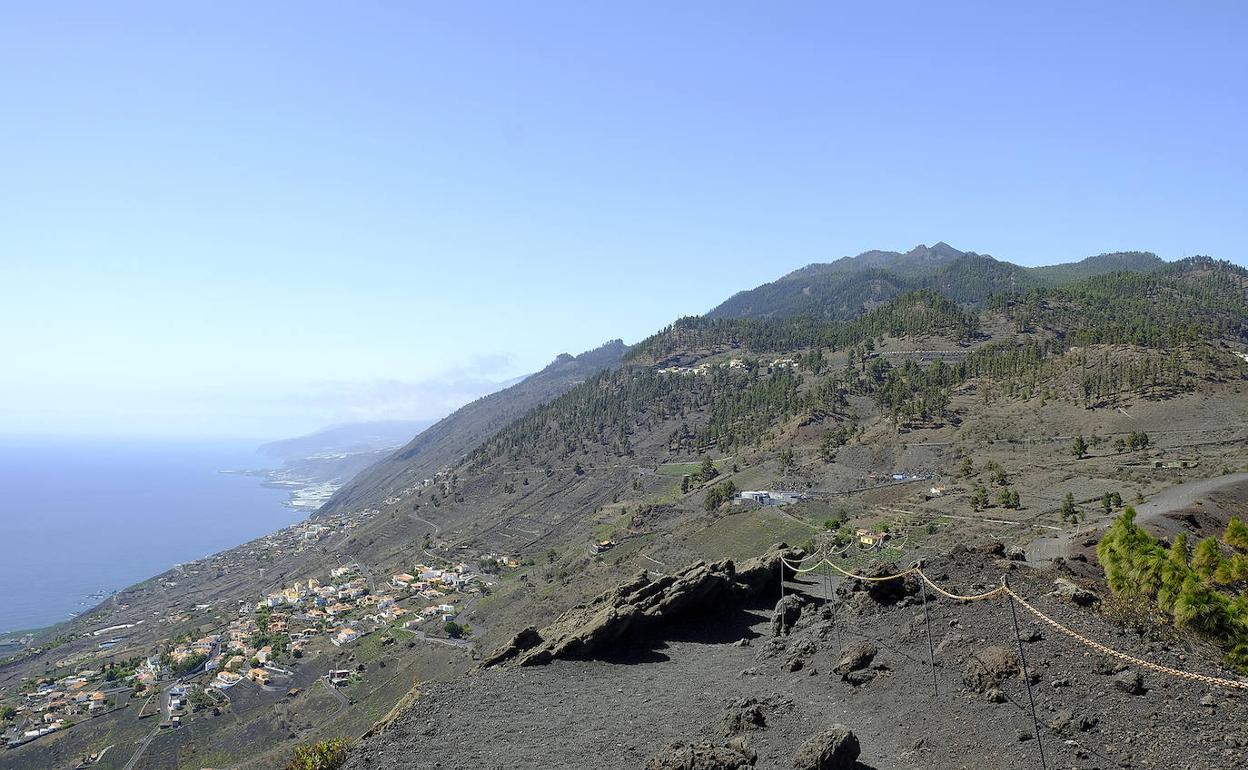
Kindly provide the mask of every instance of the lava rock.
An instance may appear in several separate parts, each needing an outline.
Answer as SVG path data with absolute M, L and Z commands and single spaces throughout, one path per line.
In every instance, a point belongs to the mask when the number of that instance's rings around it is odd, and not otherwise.
M 775 637 L 788 635 L 791 631 L 801 616 L 805 600 L 796 594 L 789 594 L 780 599 L 774 608 L 771 620 L 771 635 Z
M 1057 712 L 1047 723 L 1050 728 L 1056 731 L 1061 731 L 1065 729 L 1071 724 L 1074 719 L 1074 715 L 1072 711 L 1068 709 L 1064 709 Z
M 1137 671 L 1130 669 L 1121 672 L 1114 677 L 1114 682 L 1117 687 L 1124 692 L 1131 695 L 1140 695 L 1146 692 L 1142 675 Z
M 857 593 L 863 593 L 877 604 L 889 606 L 897 604 L 907 597 L 919 593 L 918 580 L 912 574 L 905 577 L 879 581 L 867 581 L 848 578 L 837 588 L 838 595 L 848 598 Z M 861 570 L 862 577 L 881 578 L 901 572 L 896 564 L 890 562 L 874 564 Z
M 756 698 L 744 698 L 731 703 L 724 717 L 725 734 L 729 737 L 736 736 L 743 732 L 761 729 L 766 726 L 766 719 L 761 705 Z
M 1054 594 L 1079 606 L 1087 607 L 1096 603 L 1097 599 L 1096 594 L 1077 585 L 1068 579 L 1064 578 L 1059 578 L 1054 581 L 1055 589 Z
M 583 658 L 612 652 L 626 639 L 653 628 L 704 611 L 717 610 L 756 596 L 775 584 L 783 559 L 800 559 L 801 553 L 780 544 L 768 554 L 743 563 L 739 571 L 733 561 L 697 562 L 677 573 L 656 578 L 643 571 L 615 588 L 569 610 L 540 632 L 528 629 L 486 661 L 486 667 L 513 660 L 520 666 L 542 665 L 556 659 Z
M 542 643 L 542 638 L 536 627 L 530 626 L 515 635 L 512 640 L 492 655 L 484 660 L 482 666 L 488 668 L 512 660 L 524 652 Z
M 976 548 L 977 551 L 985 556 L 992 558 L 999 558 L 1005 556 L 1005 547 L 1003 543 L 999 541 L 991 541 L 981 545 Z
M 848 645 L 841 650 L 839 662 L 834 669 L 835 673 L 843 675 L 853 671 L 867 668 L 878 653 L 878 648 L 872 643 L 865 641 L 858 641 Z
M 969 660 L 964 675 L 964 683 L 973 691 L 981 693 L 998 686 L 1014 675 L 1022 672 L 1017 654 L 1009 649 L 994 646 L 984 649 Z
M 831 728 L 811 738 L 799 748 L 793 759 L 793 770 L 852 770 L 861 751 L 858 739 L 853 732 L 843 725 L 837 724 Z
M 769 639 L 757 648 L 755 655 L 756 660 L 766 660 L 777 656 L 786 650 L 788 646 L 787 640 L 782 637 L 778 637 Z
M 868 669 L 864 670 L 852 671 L 842 675 L 842 680 L 854 687 L 859 687 L 871 681 L 877 677 L 878 672 Z
M 757 757 L 742 741 L 724 746 L 702 743 L 693 744 L 680 742 L 670 744 L 649 760 L 645 766 L 645 770 L 741 770 L 754 767 Z

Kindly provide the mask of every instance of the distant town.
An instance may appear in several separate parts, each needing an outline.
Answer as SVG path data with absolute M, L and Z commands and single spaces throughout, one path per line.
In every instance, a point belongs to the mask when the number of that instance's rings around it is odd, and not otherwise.
M 135 709 L 139 719 L 153 718 L 153 732 L 176 728 L 199 712 L 227 707 L 233 689 L 243 684 L 295 697 L 299 690 L 288 686 L 303 659 L 354 646 L 373 635 L 382 635 L 381 645 L 393 644 L 398 637 L 467 646 L 474 630 L 459 621 L 461 609 L 488 591 L 499 571 L 520 566 L 514 558 L 492 553 L 480 555 L 472 564 L 465 561 L 437 563 L 429 550 L 422 561 L 411 564 L 409 570 L 382 577 L 373 575 L 365 565 L 349 560 L 323 574 L 312 574 L 237 605 L 224 626 L 210 634 L 170 636 L 141 655 L 123 656 L 134 629 L 149 625 L 146 619 L 103 627 L 81 635 L 95 642 L 93 650 L 60 661 L 55 673 L 23 680 L 16 692 L 0 693 L 0 724 L 4 725 L 3 742 L 12 749 L 120 709 Z M 337 534 L 347 534 L 378 513 L 369 509 L 361 513 L 299 523 L 240 548 L 177 567 L 176 572 L 194 576 L 205 570 L 227 571 L 241 567 L 235 562 L 298 554 Z M 221 608 L 207 602 L 151 621 L 155 624 L 178 627 L 221 617 Z M 351 685 L 359 675 L 352 669 L 331 669 L 317 675 L 334 689 Z M 179 582 L 166 577 L 158 580 L 162 588 L 176 588 Z M 85 765 L 99 761 L 101 755 L 84 758 Z

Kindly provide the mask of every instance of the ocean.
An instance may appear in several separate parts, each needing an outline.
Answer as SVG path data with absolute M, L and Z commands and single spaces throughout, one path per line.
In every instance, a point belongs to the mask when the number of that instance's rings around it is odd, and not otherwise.
M 286 492 L 262 486 L 262 478 L 220 471 L 269 467 L 274 462 L 257 455 L 253 441 L 127 440 L 0 437 L 0 634 L 50 625 L 95 606 L 106 594 L 144 580 L 179 564 L 224 550 L 302 519 L 305 515 L 285 506 Z

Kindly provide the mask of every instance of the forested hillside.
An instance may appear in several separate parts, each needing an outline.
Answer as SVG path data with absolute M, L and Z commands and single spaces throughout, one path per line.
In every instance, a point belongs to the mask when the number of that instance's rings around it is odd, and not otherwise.
M 1128 398 L 1163 399 L 1191 391 L 1199 382 L 1242 377 L 1242 366 L 1225 345 L 1248 346 L 1248 277 L 1242 268 L 1203 257 L 1157 266 L 1151 254 L 1105 255 L 1051 270 L 1041 279 L 1022 268 L 941 245 L 898 257 L 877 251 L 861 259 L 857 275 L 866 275 L 892 260 L 927 283 L 951 282 L 946 292 L 932 287 L 904 291 L 854 318 L 839 321 L 816 315 L 686 317 L 626 350 L 620 342 L 576 359 L 559 360 L 544 375 L 473 404 L 427 431 L 331 501 L 331 508 L 378 500 L 449 467 L 476 474 L 497 461 L 553 467 L 599 453 L 618 458 L 636 458 L 638 443 L 647 446 L 648 462 L 713 450 L 722 453 L 764 448 L 795 419 L 804 425 L 825 425 L 820 452 L 830 458 L 851 434 L 842 423 L 856 419 L 862 410 L 847 408 L 852 399 L 868 399 L 875 413 L 896 431 L 960 421 L 950 404 L 956 394 L 971 386 L 986 398 L 1063 400 L 1084 407 L 1115 405 Z M 1148 272 L 1096 272 L 1123 265 L 1144 265 Z M 915 351 L 876 350 L 888 339 Z M 1089 274 L 1093 276 L 1052 286 L 1062 276 Z
M 763 321 L 747 318 L 685 318 L 633 347 L 629 366 L 601 373 L 504 427 L 469 457 L 478 466 L 492 457 L 574 457 L 592 443 L 621 457 L 633 455 L 630 436 L 700 412 L 704 422 L 683 425 L 668 441 L 674 452 L 713 448 L 726 453 L 760 443 L 788 418 L 822 419 L 843 410 L 849 396 L 870 396 L 882 415 L 898 425 L 946 420 L 952 390 L 974 380 L 989 383 L 1007 396 L 1067 398 L 1087 406 L 1126 394 L 1149 398 L 1168 397 L 1192 387 L 1197 378 L 1218 376 L 1218 369 L 1234 362 L 1215 344 L 1226 339 L 1248 344 L 1248 301 L 1244 271 L 1225 262 L 1190 260 L 1158 273 L 1112 273 L 1051 290 L 1034 289 L 993 296 L 980 317 L 933 291 L 909 292 L 853 321 L 827 322 L 805 317 Z M 923 365 L 909 359 L 896 363 L 875 353 L 875 340 L 885 338 L 939 338 L 955 344 L 956 357 Z M 717 362 L 702 371 L 664 364 L 698 356 Z M 1007 330 L 990 337 L 980 329 L 995 321 Z
M 780 318 L 803 316 L 844 321 L 910 290 L 933 289 L 958 303 L 980 304 L 995 295 L 1033 288 L 1052 288 L 1093 276 L 1122 271 L 1147 272 L 1162 268 L 1167 263 L 1148 252 L 1126 252 L 1096 255 L 1074 263 L 1027 268 L 979 254 L 960 251 L 942 242 L 931 247 L 919 246 L 906 253 L 874 251 L 824 264 L 810 265 L 763 286 L 738 293 L 706 315 L 711 318 Z

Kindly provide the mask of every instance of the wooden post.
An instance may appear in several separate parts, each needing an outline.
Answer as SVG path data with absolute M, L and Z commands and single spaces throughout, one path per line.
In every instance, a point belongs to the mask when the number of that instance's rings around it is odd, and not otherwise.
M 1009 591 L 1008 575 L 1003 575 L 1003 584 L 1006 589 L 1006 593 L 1010 608 L 1022 672 L 1029 700 L 1030 708 L 1042 769 L 1047 770 L 1047 766 L 1044 753 L 1033 692 L 1020 633 L 1017 614 L 1013 596 Z

